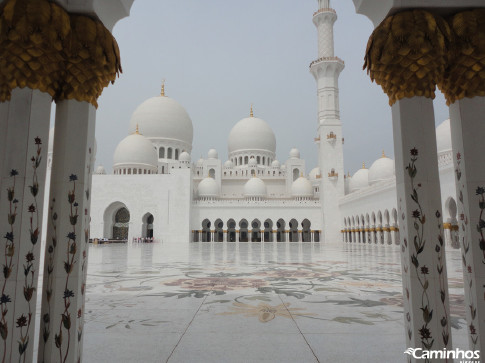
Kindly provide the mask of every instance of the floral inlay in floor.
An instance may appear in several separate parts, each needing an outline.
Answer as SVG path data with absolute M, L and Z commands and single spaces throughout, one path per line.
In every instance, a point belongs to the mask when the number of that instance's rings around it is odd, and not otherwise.
M 87 286 L 84 362 L 250 362 L 254 361 L 279 362 L 346 362 L 404 361 L 404 328 L 399 247 L 393 246 L 306 243 L 194 243 L 181 245 L 167 244 L 108 245 L 90 247 Z M 449 248 L 446 253 L 450 278 L 450 297 L 453 346 L 467 349 L 460 252 Z

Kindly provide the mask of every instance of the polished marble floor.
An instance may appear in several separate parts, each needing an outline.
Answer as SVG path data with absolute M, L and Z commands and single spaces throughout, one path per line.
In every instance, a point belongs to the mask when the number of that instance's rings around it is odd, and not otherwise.
M 165 243 L 90 246 L 89 256 L 84 347 L 84 362 L 279 362 L 405 362 L 399 248 L 393 246 L 305 243 L 193 243 L 182 246 Z M 461 261 L 459 251 L 451 249 L 447 255 L 453 324 L 453 346 L 467 349 L 465 330 Z

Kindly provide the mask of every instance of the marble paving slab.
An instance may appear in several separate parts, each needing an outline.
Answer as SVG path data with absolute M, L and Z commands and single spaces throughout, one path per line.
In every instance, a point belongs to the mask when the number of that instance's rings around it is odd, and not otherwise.
M 165 244 L 103 245 L 90 247 L 87 285 L 86 320 L 84 343 L 84 362 L 303 362 L 396 362 L 405 362 L 400 261 L 398 246 L 307 243 L 196 243 L 177 246 Z M 463 281 L 459 251 L 449 249 L 447 257 L 449 274 L 454 347 L 466 349 L 465 314 L 463 303 Z

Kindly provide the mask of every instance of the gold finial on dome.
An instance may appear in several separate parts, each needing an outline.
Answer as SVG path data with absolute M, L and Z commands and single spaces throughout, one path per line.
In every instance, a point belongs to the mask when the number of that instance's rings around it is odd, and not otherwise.
M 362 168 L 362 169 L 366 169 L 365 161 L 364 163 L 363 161 Z
M 253 108 L 253 104 L 251 104 L 250 113 L 250 117 L 254 117 Z
M 139 131 L 139 126 L 140 125 L 136 124 L 136 129 L 134 133 L 135 134 L 139 135 L 140 134 Z
M 161 96 L 164 97 L 165 97 L 165 79 L 162 80 L 161 92 Z
M 381 158 L 386 158 L 385 152 L 383 149 Z

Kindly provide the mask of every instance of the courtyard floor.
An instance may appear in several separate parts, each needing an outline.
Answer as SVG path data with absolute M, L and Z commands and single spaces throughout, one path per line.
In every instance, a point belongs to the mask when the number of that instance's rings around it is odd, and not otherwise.
M 185 245 L 156 243 L 144 244 L 90 246 L 88 271 L 83 362 L 279 362 L 405 362 L 400 258 L 398 246 L 304 243 L 193 243 Z M 460 251 L 449 248 L 447 255 L 453 331 L 453 347 L 467 349 Z

